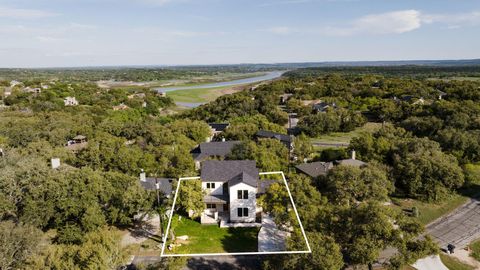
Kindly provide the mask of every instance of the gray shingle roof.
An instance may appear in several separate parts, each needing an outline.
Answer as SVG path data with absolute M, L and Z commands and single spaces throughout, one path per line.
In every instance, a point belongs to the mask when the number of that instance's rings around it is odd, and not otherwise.
M 331 162 L 314 162 L 310 163 L 306 163 L 295 166 L 298 170 L 312 177 L 317 177 L 321 175 L 326 175 L 331 168 L 333 168 L 333 163 Z
M 172 185 L 173 179 L 163 178 L 151 178 L 147 177 L 145 181 L 140 181 L 141 186 L 146 190 L 156 190 L 156 184 L 158 181 L 159 185 L 159 189 L 163 194 L 169 196 L 172 192 Z
M 281 181 L 279 180 L 273 180 L 265 179 L 267 180 L 263 180 L 259 181 L 258 186 L 258 190 L 257 194 L 264 194 L 270 186 L 274 183 L 280 183 L 281 185 Z
M 228 203 L 229 200 L 228 195 L 205 195 L 204 198 L 204 203 Z
M 231 179 L 230 179 L 228 183 L 230 188 L 231 187 L 234 186 L 240 183 L 244 183 L 253 187 L 257 187 L 258 183 L 258 172 L 256 177 L 251 175 L 248 173 L 244 171 L 238 175 Z
M 201 177 L 202 181 L 211 182 L 219 182 L 240 181 L 237 179 L 233 179 L 239 177 L 243 181 L 247 181 L 247 183 L 252 183 L 252 178 L 258 181 L 259 170 L 256 167 L 256 162 L 252 160 L 227 160 L 223 161 L 213 160 L 207 160 L 202 163 L 201 173 Z M 241 174 L 245 172 L 242 176 Z
M 209 123 L 208 125 L 213 129 L 218 132 L 223 132 L 229 125 L 229 123 Z
M 353 159 L 346 159 L 342 160 L 339 160 L 335 161 L 336 164 L 341 165 L 351 166 L 360 167 L 367 165 L 368 164 L 364 162 L 359 160 Z
M 277 139 L 283 142 L 287 142 L 289 143 L 293 142 L 294 138 L 291 136 L 284 134 L 269 131 L 261 130 L 256 133 L 257 138 L 258 137 L 267 138 L 272 138 Z
M 193 157 L 196 160 L 202 160 L 206 158 L 215 156 L 224 157 L 231 153 L 232 150 L 234 146 L 241 143 L 240 141 L 227 141 L 223 142 L 215 142 L 201 143 L 197 148 L 192 151 Z

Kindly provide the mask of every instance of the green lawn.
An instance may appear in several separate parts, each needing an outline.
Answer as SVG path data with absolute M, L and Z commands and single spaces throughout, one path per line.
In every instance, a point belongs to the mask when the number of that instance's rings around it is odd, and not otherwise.
M 472 242 L 470 245 L 471 251 L 472 249 L 470 256 L 471 256 L 478 261 L 480 261 L 480 240 L 479 240 Z
M 453 270 L 473 270 L 476 268 L 475 267 L 465 264 L 461 262 L 457 259 L 449 256 L 445 254 L 440 254 L 440 256 L 441 260 L 448 269 Z
M 229 87 L 217 87 L 215 88 L 203 88 L 199 89 L 181 90 L 172 91 L 167 94 L 170 97 L 176 102 L 200 103 L 213 101 L 220 96 L 224 94 L 221 90 Z
M 312 138 L 311 140 L 312 142 L 323 143 L 340 143 L 349 144 L 352 138 L 357 136 L 361 134 L 363 132 L 374 132 L 380 128 L 381 128 L 382 123 L 377 123 L 369 122 L 364 125 L 364 126 L 357 128 L 354 130 L 350 132 L 334 132 L 329 134 L 323 135 L 317 138 Z
M 202 225 L 198 222 L 184 217 L 179 221 L 175 229 L 175 236 L 181 236 L 186 235 L 190 238 L 181 247 L 177 247 L 172 251 L 165 250 L 165 252 L 175 254 L 187 254 L 210 253 L 221 253 L 244 252 L 256 252 L 258 249 L 258 244 L 257 240 L 259 228 L 221 228 L 217 225 Z M 175 215 L 172 220 L 174 219 L 178 220 L 179 215 Z
M 395 207 L 405 210 L 411 210 L 414 206 L 418 208 L 419 212 L 418 220 L 421 224 L 426 225 L 440 217 L 449 213 L 458 207 L 467 202 L 468 197 L 463 196 L 455 194 L 450 196 L 449 198 L 439 202 L 428 203 L 412 199 L 406 199 L 392 198 Z

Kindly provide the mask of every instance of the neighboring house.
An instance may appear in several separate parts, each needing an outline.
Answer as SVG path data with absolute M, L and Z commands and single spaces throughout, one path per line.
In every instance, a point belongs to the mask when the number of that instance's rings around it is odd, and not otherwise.
M 112 109 L 115 111 L 125 110 L 129 109 L 129 106 L 126 105 L 122 103 L 121 104 L 117 106 L 113 106 Z
M 256 137 L 259 138 L 267 138 L 276 139 L 280 141 L 291 151 L 293 151 L 294 147 L 294 136 L 290 135 L 283 134 L 269 131 L 261 130 L 256 133 Z
M 287 93 L 283 94 L 279 96 L 280 98 L 280 104 L 284 104 L 294 95 L 292 94 Z
M 64 100 L 64 105 L 67 106 L 75 106 L 79 105 L 79 103 L 76 99 L 75 97 L 66 97 Z
M 196 169 L 200 169 L 200 164 L 201 162 L 210 158 L 216 158 L 223 159 L 230 154 L 234 146 L 240 144 L 240 141 L 222 141 L 220 142 L 210 142 L 202 143 L 197 147 L 191 151 L 195 164 Z
M 11 95 L 12 93 L 12 89 L 11 87 L 7 87 L 4 89 L 3 96 L 6 97 L 7 97 Z
M 229 127 L 229 123 L 209 123 L 208 125 L 210 126 L 211 130 L 211 136 L 210 141 L 215 137 L 219 135 L 219 134 L 223 132 Z
M 447 96 L 447 93 L 440 90 L 437 90 L 438 94 L 438 99 L 441 100 L 446 96 Z
M 143 99 L 147 96 L 143 93 L 134 93 L 136 94 L 129 95 L 128 98 L 129 99 L 137 98 L 142 99 Z
M 172 182 L 173 184 L 173 179 L 168 178 L 146 177 L 146 173 L 142 170 L 140 174 L 140 183 L 143 188 L 148 191 L 158 191 L 162 193 L 165 197 L 169 198 L 173 193 Z
M 206 224 L 212 224 L 216 223 L 220 220 L 227 223 L 253 223 L 256 221 L 257 209 L 256 198 L 257 198 L 259 183 L 259 172 L 256 166 L 256 162 L 252 160 L 230 160 L 226 161 L 208 160 L 202 163 L 201 177 L 202 187 L 206 194 L 204 197 L 206 208 L 201 216 L 201 223 Z
M 312 163 L 307 163 L 301 164 L 296 166 L 296 168 L 299 173 L 303 173 L 313 178 L 316 178 L 320 176 L 324 176 L 328 174 L 329 170 L 333 168 L 334 166 L 333 162 L 310 162 Z
M 39 94 L 41 93 L 41 88 L 35 88 L 27 87 L 22 90 L 26 93 Z
M 67 141 L 67 143 L 65 147 L 75 153 L 87 147 L 88 145 L 88 141 L 86 137 L 82 135 L 78 135 L 71 140 Z
M 425 100 L 422 97 L 418 98 L 415 97 L 411 95 L 404 95 L 406 96 L 402 96 L 399 100 L 397 97 L 392 98 L 395 100 L 393 101 L 401 101 L 409 103 L 413 105 L 423 105 L 425 104 Z
M 10 87 L 12 87 L 12 88 L 23 83 L 20 82 L 15 80 L 12 80 L 10 83 Z
M 312 109 L 317 112 L 325 112 L 330 108 L 336 109 L 337 107 L 335 103 L 327 103 L 322 101 L 322 102 L 317 103 L 312 106 Z
M 302 173 L 313 178 L 317 178 L 318 177 L 327 175 L 330 170 L 334 168 L 334 166 L 342 165 L 347 166 L 362 167 L 367 165 L 367 163 L 356 159 L 356 152 L 353 150 L 351 153 L 351 158 L 349 159 L 337 160 L 333 162 L 314 162 L 301 164 L 296 166 L 297 172 Z

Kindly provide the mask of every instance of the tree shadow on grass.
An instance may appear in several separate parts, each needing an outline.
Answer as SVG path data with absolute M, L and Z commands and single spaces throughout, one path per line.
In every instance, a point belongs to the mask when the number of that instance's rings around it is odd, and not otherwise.
M 250 270 L 261 269 L 261 261 L 259 256 L 215 256 L 213 257 L 194 257 L 188 260 L 187 269 L 204 270 Z
M 236 252 L 258 252 L 258 233 L 260 228 L 253 227 L 255 228 L 228 228 L 228 235 L 220 241 L 224 250 L 229 253 Z

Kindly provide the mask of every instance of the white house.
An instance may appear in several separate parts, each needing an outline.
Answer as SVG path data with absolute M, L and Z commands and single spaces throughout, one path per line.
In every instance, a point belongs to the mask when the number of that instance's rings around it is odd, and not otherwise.
M 256 199 L 258 191 L 259 173 L 255 161 L 249 160 L 207 160 L 202 163 L 201 179 L 202 183 L 202 188 L 207 192 L 203 199 L 206 205 L 206 209 L 202 215 L 201 219 L 201 223 L 216 223 L 220 220 L 229 223 L 255 223 L 257 211 Z
M 79 105 L 79 103 L 76 99 L 75 97 L 66 97 L 64 100 L 64 105 L 67 106 L 75 106 Z

